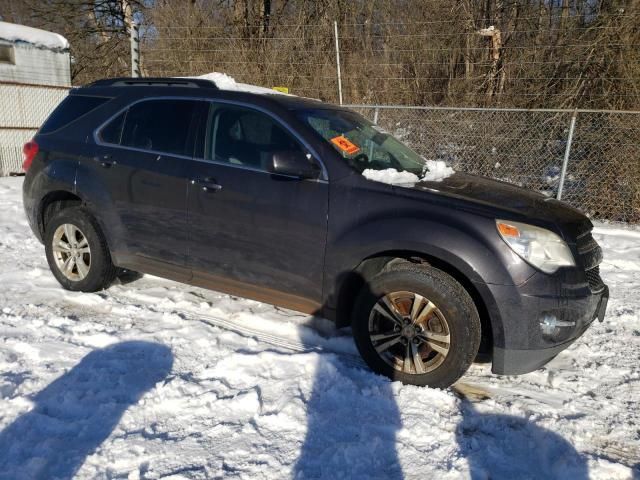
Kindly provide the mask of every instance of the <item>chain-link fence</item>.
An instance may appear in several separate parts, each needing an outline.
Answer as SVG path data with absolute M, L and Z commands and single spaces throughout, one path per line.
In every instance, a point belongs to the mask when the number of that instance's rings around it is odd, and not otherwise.
M 0 81 L 0 176 L 4 176 L 22 171 L 22 147 L 34 134 L 50 113 L 67 94 L 69 89 L 64 87 L 45 85 L 24 84 Z
M 636 223 L 640 222 L 640 112 L 460 108 L 367 106 L 351 106 L 389 131 L 427 158 L 446 161 L 456 170 L 492 177 L 561 198 L 596 219 Z
M 401 139 L 427 158 L 443 160 L 457 170 L 483 175 L 513 183 L 559 197 L 582 210 L 593 218 L 628 223 L 640 223 L 640 112 L 577 110 L 541 110 L 385 106 L 351 106 Z M 21 171 L 22 145 L 32 137 L 51 111 L 68 93 L 68 88 L 37 85 L 23 85 L 0 82 L 0 176 Z

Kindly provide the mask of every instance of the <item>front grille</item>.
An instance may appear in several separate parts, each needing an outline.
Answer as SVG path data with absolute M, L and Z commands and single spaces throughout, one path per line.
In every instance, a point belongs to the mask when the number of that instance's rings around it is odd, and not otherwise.
M 590 288 L 592 292 L 596 293 L 601 291 L 604 287 L 604 283 L 601 279 L 599 265 L 589 270 L 585 271 L 586 277 Z
M 601 279 L 599 265 L 603 258 L 601 249 L 593 237 L 590 230 L 578 236 L 576 243 L 580 265 L 584 268 L 587 281 L 592 292 L 595 293 L 602 291 L 604 288 L 604 283 Z

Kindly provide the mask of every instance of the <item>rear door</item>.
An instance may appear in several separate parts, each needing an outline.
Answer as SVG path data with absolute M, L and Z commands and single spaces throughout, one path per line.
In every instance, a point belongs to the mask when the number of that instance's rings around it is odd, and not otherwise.
M 189 175 L 192 182 L 189 192 L 190 263 L 196 283 L 304 311 L 315 312 L 321 303 L 324 256 L 327 228 L 328 184 L 324 179 L 306 180 L 269 173 L 265 166 L 271 152 L 289 150 L 306 150 L 303 145 L 288 128 L 266 113 L 242 106 L 224 103 L 213 103 L 208 117 L 205 159 L 190 161 Z
M 132 267 L 139 266 L 147 271 L 165 274 L 164 269 L 175 270 L 167 276 L 184 279 L 190 276 L 187 264 L 188 234 L 186 213 L 187 205 L 187 161 L 193 158 L 195 131 L 198 121 L 198 114 L 209 104 L 193 100 L 168 98 L 146 100 L 135 103 L 107 123 L 98 133 L 99 150 L 94 166 L 108 185 L 115 211 L 117 231 L 114 236 L 117 240 L 121 264 Z

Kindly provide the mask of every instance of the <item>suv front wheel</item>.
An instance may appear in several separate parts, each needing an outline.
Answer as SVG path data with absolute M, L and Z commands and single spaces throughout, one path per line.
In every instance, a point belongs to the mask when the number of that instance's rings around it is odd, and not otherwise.
M 104 237 L 96 221 L 86 209 L 81 207 L 73 207 L 62 210 L 47 222 L 44 238 L 47 261 L 52 272 L 58 281 L 65 289 L 74 291 L 93 292 L 106 288 L 113 280 L 117 272 L 116 268 L 112 263 L 110 254 Z
M 358 349 L 367 364 L 376 372 L 407 384 L 444 388 L 450 386 L 464 374 L 477 354 L 480 341 L 480 320 L 474 304 L 467 291 L 454 279 L 445 272 L 423 264 L 413 264 L 403 263 L 382 272 L 365 285 L 357 297 L 352 318 L 352 328 Z

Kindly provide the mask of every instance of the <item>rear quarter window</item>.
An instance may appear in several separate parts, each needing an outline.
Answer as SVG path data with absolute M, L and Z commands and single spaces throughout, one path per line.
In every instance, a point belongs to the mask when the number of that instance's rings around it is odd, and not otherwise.
M 39 134 L 45 134 L 53 132 L 67 125 L 95 109 L 110 100 L 109 98 L 80 95 L 70 95 L 62 101 L 45 122 L 40 129 Z

